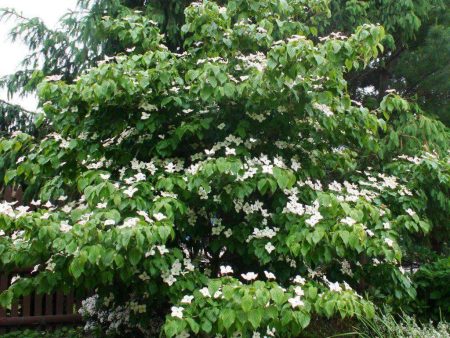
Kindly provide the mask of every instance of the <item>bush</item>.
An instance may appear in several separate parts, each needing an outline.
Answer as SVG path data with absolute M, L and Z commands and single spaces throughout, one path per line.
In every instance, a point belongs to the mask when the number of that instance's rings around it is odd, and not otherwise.
M 411 312 L 423 318 L 430 318 L 436 321 L 441 319 L 450 320 L 450 257 L 440 259 L 435 262 L 421 266 L 417 272 L 413 275 L 412 279 L 417 289 L 417 297 L 411 305 Z
M 31 277 L 15 278 L 9 289 L 0 294 L 0 304 L 7 306 L 24 294 L 69 290 L 95 293 L 83 302 L 82 312 L 89 330 L 104 335 L 188 337 L 193 336 L 298 336 L 309 326 L 312 318 L 372 318 L 377 301 L 397 305 L 417 295 L 409 276 L 402 268 L 402 259 L 419 240 L 428 237 L 439 221 L 431 215 L 449 216 L 448 203 L 444 198 L 450 179 L 445 127 L 432 119 L 408 147 L 403 147 L 403 135 L 416 135 L 417 130 L 402 130 L 397 124 L 420 115 L 421 111 L 395 93 L 389 93 L 374 111 L 349 98 L 346 77 L 349 72 L 373 65 L 383 50 L 384 30 L 380 25 L 364 24 L 347 37 L 339 33 L 318 37 L 317 23 L 328 19 L 328 0 L 236 0 L 192 2 L 186 9 L 181 50 L 169 48 L 157 24 L 141 12 L 125 11 L 117 17 L 104 17 L 104 28 L 124 44 L 141 46 L 107 58 L 75 80 L 64 82 L 57 74 L 46 78 L 39 86 L 42 107 L 51 130 L 43 139 L 19 132 L 0 140 L 0 177 L 8 185 L 22 186 L 32 209 L 5 202 L 0 204 L 0 270 L 34 267 Z M 419 180 L 418 170 L 427 174 L 428 181 Z

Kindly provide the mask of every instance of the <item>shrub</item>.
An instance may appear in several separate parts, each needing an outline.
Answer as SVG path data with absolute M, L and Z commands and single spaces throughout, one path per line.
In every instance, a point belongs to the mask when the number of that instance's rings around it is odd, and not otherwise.
M 6 185 L 22 185 L 33 209 L 5 202 L 0 205 L 0 269 L 34 266 L 31 278 L 15 278 L 11 287 L 0 295 L 0 304 L 7 306 L 25 293 L 72 289 L 81 294 L 88 291 L 96 293 L 84 302 L 82 312 L 92 330 L 111 335 L 152 336 L 157 332 L 168 337 L 207 336 L 297 336 L 308 326 L 312 318 L 372 318 L 377 301 L 395 304 L 416 297 L 415 287 L 401 266 L 403 254 L 418 237 L 426 238 L 437 222 L 429 214 L 428 186 L 421 180 L 412 180 L 410 167 L 429 168 L 430 177 L 439 179 L 437 201 L 448 188 L 449 168 L 444 126 L 439 137 L 433 138 L 425 131 L 419 138 L 429 139 L 427 147 L 410 154 L 411 148 L 404 152 L 396 128 L 399 115 L 412 118 L 421 113 L 394 92 L 387 95 L 376 110 L 370 110 L 349 97 L 345 77 L 350 71 L 368 67 L 383 51 L 384 28 L 366 23 L 348 37 L 338 33 L 319 37 L 314 26 L 328 17 L 327 1 L 228 1 L 225 6 L 212 1 L 194 2 L 185 10 L 184 43 L 181 50 L 169 50 L 155 22 L 135 11 L 116 18 L 106 18 L 105 28 L 124 43 L 145 46 L 145 50 L 133 48 L 105 59 L 74 82 L 62 82 L 60 76 L 51 76 L 40 84 L 40 99 L 48 124 L 53 130 L 41 139 L 20 132 L 0 140 L 0 172 Z M 432 207 L 444 216 L 449 214 L 445 201 Z

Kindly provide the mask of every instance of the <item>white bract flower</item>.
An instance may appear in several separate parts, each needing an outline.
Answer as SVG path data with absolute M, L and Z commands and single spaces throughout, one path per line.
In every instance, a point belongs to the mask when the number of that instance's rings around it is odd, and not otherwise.
M 295 296 L 295 297 L 288 299 L 288 301 L 291 305 L 292 308 L 296 308 L 304 305 L 304 303 L 300 298 L 299 296 Z
M 72 226 L 68 224 L 68 222 L 66 221 L 64 221 L 60 223 L 60 231 L 63 232 L 69 232 L 72 228 Z
M 275 280 L 276 278 L 276 277 L 273 273 L 266 271 L 264 271 L 264 273 L 265 275 L 268 280 L 273 280 L 271 279 Z
M 315 213 L 307 220 L 304 222 L 306 223 L 312 227 L 313 227 L 324 217 L 319 213 Z
M 172 307 L 171 308 L 171 315 L 172 317 L 176 317 L 181 319 L 183 318 L 183 314 L 184 308 L 182 307 L 178 307 L 174 306 Z
M 258 274 L 256 274 L 253 272 L 249 272 L 245 274 L 241 274 L 242 278 L 243 278 L 248 281 L 255 280 L 257 278 Z
M 231 266 L 220 266 L 220 273 L 221 275 L 232 274 L 233 272 L 233 270 Z
M 199 292 L 205 297 L 209 297 L 210 299 L 211 295 L 207 287 L 205 287 L 199 290 Z
M 385 238 L 384 241 L 389 247 L 393 247 L 394 246 L 394 242 L 393 240 L 389 238 Z
M 304 278 L 298 275 L 294 278 L 294 283 L 302 285 L 304 285 L 306 281 Z
M 161 221 L 163 220 L 166 219 L 166 216 L 163 214 L 159 212 L 155 214 L 152 216 L 156 219 L 154 220 Z
M 336 282 L 334 283 L 329 283 L 329 285 L 330 291 L 341 292 L 342 290 L 342 289 L 339 284 L 340 283 Z
M 415 211 L 410 208 L 406 209 L 405 211 L 412 217 L 417 214 L 415 212 Z
M 107 173 L 109 174 L 100 174 L 100 178 L 102 178 L 104 180 L 108 180 L 110 178 L 111 174 Z
M 226 147 L 225 152 L 225 153 L 227 156 L 232 155 L 236 155 L 236 150 L 234 148 L 230 148 Z
M 232 229 L 227 229 L 224 233 L 225 237 L 227 238 L 231 237 L 231 236 L 233 233 Z
M 131 186 L 129 187 L 125 190 L 124 189 L 124 194 L 131 198 L 132 196 L 133 198 L 134 193 L 138 191 L 138 189 L 134 187 Z
M 274 249 L 275 251 L 275 246 L 270 242 L 268 242 L 265 246 L 265 250 L 270 254 Z
M 115 221 L 111 219 L 106 219 L 108 220 L 105 220 L 104 224 L 107 226 L 114 225 L 115 223 Z
M 349 217 L 345 217 L 343 220 L 342 218 L 340 222 L 344 224 L 348 224 L 346 225 L 351 226 L 355 224 L 356 224 L 356 222 L 353 218 Z
M 158 245 L 157 248 L 161 255 L 164 255 L 165 253 L 169 253 L 169 251 L 166 247 L 165 245 Z
M 295 288 L 294 286 L 294 291 L 297 296 L 302 296 L 304 295 L 304 291 L 303 290 L 300 286 L 296 286 Z
M 13 284 L 22 277 L 18 276 L 20 275 L 16 275 L 12 277 L 11 280 L 11 284 Z
M 182 298 L 181 303 L 186 304 L 191 304 L 191 303 L 194 298 L 194 296 L 190 295 L 186 295 Z
M 96 208 L 101 209 L 103 209 L 107 207 L 107 202 L 103 202 L 105 203 L 98 203 L 96 206 Z

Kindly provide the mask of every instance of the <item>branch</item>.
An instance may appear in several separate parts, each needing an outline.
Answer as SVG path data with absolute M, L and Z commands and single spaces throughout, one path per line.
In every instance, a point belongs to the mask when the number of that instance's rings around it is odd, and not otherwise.
M 9 106 L 10 107 L 18 108 L 19 109 L 24 112 L 28 114 L 35 114 L 35 112 L 28 110 L 19 105 L 11 103 L 8 102 L 2 99 L 0 99 L 0 104 Z

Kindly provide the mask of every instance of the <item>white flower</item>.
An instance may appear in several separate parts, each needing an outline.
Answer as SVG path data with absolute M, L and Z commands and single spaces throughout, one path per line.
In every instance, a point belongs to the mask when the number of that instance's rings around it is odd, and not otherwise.
M 142 173 L 138 173 L 135 175 L 134 176 L 136 180 L 136 182 L 143 181 L 146 179 L 146 175 Z
M 302 296 L 304 295 L 304 291 L 303 290 L 300 286 L 296 286 L 295 288 L 294 286 L 294 291 L 297 296 Z
M 230 148 L 226 147 L 225 152 L 225 153 L 227 156 L 232 155 L 236 155 L 236 150 L 234 148 Z
M 31 204 L 35 206 L 40 206 L 41 204 L 41 200 L 36 200 L 38 201 L 33 200 L 32 199 Z
M 288 299 L 288 302 L 291 304 L 292 308 L 296 308 L 304 305 L 303 301 L 301 300 L 299 296 L 295 296 L 295 297 Z
M 181 333 L 175 336 L 175 338 L 186 338 L 190 337 L 190 334 L 188 332 L 184 331 L 181 332 Z
M 67 221 L 63 221 L 62 223 L 61 221 L 60 227 L 60 231 L 63 232 L 69 232 L 72 228 L 73 227 L 69 225 Z
M 106 219 L 108 220 L 105 220 L 104 224 L 107 226 L 114 225 L 115 223 L 115 221 L 111 219 Z
M 224 233 L 224 234 L 226 237 L 227 238 L 231 237 L 231 236 L 233 233 L 232 229 L 227 229 Z
M 304 222 L 306 223 L 312 227 L 313 227 L 324 217 L 319 213 L 315 213 L 307 220 Z
M 294 283 L 302 285 L 305 284 L 306 280 L 303 277 L 299 276 L 295 276 L 294 281 Z
M 169 253 L 169 251 L 166 247 L 165 245 L 161 245 L 157 246 L 157 248 L 161 255 L 164 255 L 165 253 Z
M 111 174 L 107 173 L 109 174 L 100 174 L 100 178 L 102 178 L 104 180 L 108 180 L 110 178 Z
M 275 337 L 275 334 L 276 330 L 274 326 L 273 328 L 267 327 L 267 331 L 266 332 L 267 336 L 274 337 Z
M 180 307 L 173 306 L 172 308 L 171 306 L 171 315 L 172 317 L 176 317 L 181 319 L 183 318 L 183 314 L 184 308 Z
M 207 287 L 205 287 L 199 290 L 199 292 L 205 297 L 211 297 L 211 295 Z
M 191 303 L 194 298 L 194 296 L 190 295 L 186 295 L 182 298 L 181 303 L 186 304 L 191 304 Z
M 233 272 L 233 270 L 231 266 L 220 266 L 220 273 L 221 275 L 232 274 Z
M 390 222 L 386 221 L 388 222 L 384 222 L 383 225 L 384 229 L 389 230 L 387 229 L 391 229 L 391 227 Z
M 329 285 L 330 291 L 341 292 L 342 290 L 342 289 L 339 284 L 340 283 L 336 282 L 334 283 L 329 283 Z
M 166 217 L 164 214 L 163 214 L 159 212 L 153 215 L 153 216 L 157 221 L 161 221 L 167 218 Z
M 124 189 L 124 194 L 131 198 L 138 189 L 134 187 L 130 187 L 132 186 L 128 187 L 125 191 Z
M 270 254 L 274 249 L 275 251 L 275 246 L 270 242 L 268 242 L 265 246 L 265 250 Z
M 224 128 L 225 128 L 226 124 L 225 126 L 225 123 L 222 123 L 218 125 L 217 128 L 221 130 Z
M 406 212 L 412 217 L 416 214 L 415 211 L 410 208 L 409 208 L 405 210 L 407 211 Z
M 245 274 L 241 274 L 242 278 L 243 278 L 248 281 L 249 281 L 253 280 L 257 278 L 258 274 L 256 274 L 253 272 L 249 272 Z
M 123 225 L 119 226 L 119 228 L 127 228 L 136 226 L 139 220 L 139 218 L 129 218 L 124 221 Z
M 349 217 L 346 217 L 340 221 L 341 223 L 346 224 L 349 226 L 351 226 L 355 224 L 356 222 L 353 218 Z
M 266 277 L 268 280 L 275 279 L 276 279 L 276 277 L 273 273 L 266 271 L 264 271 L 264 273 Z
M 17 275 L 13 276 L 11 280 L 11 284 L 13 284 L 22 277 L 18 276 L 20 275 Z
M 215 292 L 213 297 L 216 299 L 222 296 L 222 292 L 219 290 Z
M 375 235 L 373 231 L 369 229 L 367 229 L 366 232 L 369 237 L 373 237 Z
M 96 208 L 101 209 L 103 209 L 107 207 L 107 202 L 103 203 L 98 203 L 96 206 Z
M 393 247 L 394 243 L 394 242 L 393 240 L 389 238 L 385 238 L 384 241 L 389 247 Z

